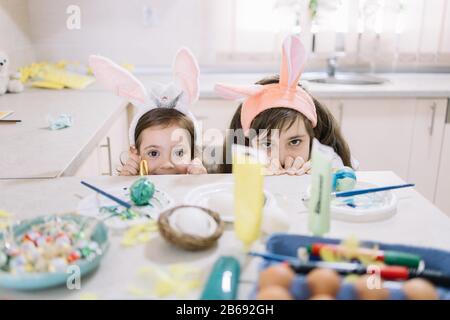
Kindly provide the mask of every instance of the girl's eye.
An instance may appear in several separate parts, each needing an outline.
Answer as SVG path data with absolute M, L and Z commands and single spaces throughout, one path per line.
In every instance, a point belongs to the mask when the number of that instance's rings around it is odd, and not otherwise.
M 154 158 L 158 157 L 159 155 L 159 151 L 153 150 L 149 152 L 148 155 L 149 157 Z
M 301 140 L 299 139 L 293 139 L 295 140 L 291 140 L 290 143 L 291 146 L 299 146 L 301 144 Z
M 178 157 L 183 157 L 184 153 L 184 150 L 182 149 L 175 151 L 175 155 Z
M 270 149 L 272 147 L 272 143 L 268 141 L 261 143 L 261 146 L 266 149 Z

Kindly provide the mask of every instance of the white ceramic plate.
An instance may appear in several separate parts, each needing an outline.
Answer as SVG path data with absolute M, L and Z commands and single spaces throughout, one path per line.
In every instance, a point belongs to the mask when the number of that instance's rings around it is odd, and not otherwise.
M 346 198 L 337 198 L 331 201 L 331 217 L 336 220 L 340 220 L 350 222 L 369 222 L 385 220 L 395 215 L 397 207 L 398 199 L 392 191 L 385 191 L 381 192 L 373 193 Z M 364 189 L 378 187 L 380 186 L 366 182 L 358 181 L 354 189 Z M 353 204 L 356 207 L 349 206 L 344 202 L 350 198 L 353 198 Z M 310 189 L 308 189 L 306 193 L 308 198 L 309 198 Z
M 219 213 L 223 221 L 228 222 L 234 222 L 234 183 L 218 183 L 216 184 L 209 184 L 203 185 L 191 190 L 186 196 L 184 200 L 186 204 L 201 206 L 215 211 Z M 268 191 L 264 190 L 265 200 L 264 208 L 270 207 L 276 203 L 274 196 Z
M 94 217 L 103 221 L 109 227 L 117 229 L 122 229 L 137 224 L 148 221 L 148 217 L 137 217 L 133 219 L 125 220 L 119 216 L 112 217 L 112 213 L 101 210 L 101 208 L 113 206 L 123 210 L 123 207 L 119 206 L 113 201 L 97 193 L 95 193 L 84 198 L 79 202 L 77 210 L 78 213 L 84 215 Z M 149 205 L 139 207 L 144 214 L 147 214 L 154 219 L 157 219 L 160 213 L 166 210 L 174 205 L 174 200 L 165 192 L 156 188 L 155 193 Z M 131 204 L 132 203 L 128 187 L 124 187 L 122 188 L 118 188 L 106 190 L 105 191 Z

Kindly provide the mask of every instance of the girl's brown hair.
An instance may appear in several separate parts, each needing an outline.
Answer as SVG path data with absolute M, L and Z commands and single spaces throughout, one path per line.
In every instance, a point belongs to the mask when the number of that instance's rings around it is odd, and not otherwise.
M 142 116 L 137 123 L 134 135 L 136 143 L 136 148 L 139 150 L 141 142 L 141 134 L 145 129 L 156 126 L 161 126 L 165 128 L 173 125 L 177 125 L 181 128 L 186 130 L 189 134 L 190 138 L 191 152 L 191 159 L 195 158 L 195 129 L 193 121 L 188 117 L 179 111 L 175 109 L 169 108 L 157 108 L 149 111 Z
M 257 116 L 252 122 L 250 127 L 256 131 L 263 129 L 275 129 L 290 128 L 300 116 L 304 120 L 305 126 L 310 137 L 318 139 L 323 144 L 332 147 L 342 160 L 344 165 L 351 167 L 351 157 L 350 150 L 335 119 L 329 110 L 316 99 L 311 96 L 316 107 L 317 119 L 317 126 L 313 128 L 311 122 L 305 118 L 302 114 L 295 110 L 288 108 L 272 108 L 264 111 Z M 243 136 L 241 121 L 241 114 L 242 104 L 240 104 L 231 121 L 224 144 L 224 163 L 221 167 L 221 172 L 227 173 L 231 173 L 231 146 L 236 143 L 243 143 L 248 146 L 250 144 L 249 139 Z M 272 76 L 259 81 L 255 84 L 265 85 L 279 82 L 279 76 Z

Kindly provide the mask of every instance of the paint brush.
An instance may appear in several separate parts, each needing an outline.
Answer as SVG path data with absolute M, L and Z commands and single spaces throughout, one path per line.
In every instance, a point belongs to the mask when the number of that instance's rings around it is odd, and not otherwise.
M 23 121 L 21 120 L 11 120 L 13 119 L 6 120 L 2 119 L 4 120 L 0 120 L 0 123 L 6 123 L 4 124 L 11 123 L 18 123 Z
M 84 181 L 81 181 L 81 184 L 91 189 L 104 196 L 129 210 L 133 212 L 135 212 L 142 216 L 146 216 L 147 218 L 151 218 L 150 214 L 144 213 L 139 208 L 128 203 L 111 194 Z
M 354 190 L 338 192 L 334 192 L 333 191 L 332 196 L 337 197 L 349 197 L 357 195 L 380 192 L 385 191 L 397 189 L 410 187 L 414 187 L 416 185 L 414 184 L 403 184 L 401 185 L 396 185 L 381 187 Z

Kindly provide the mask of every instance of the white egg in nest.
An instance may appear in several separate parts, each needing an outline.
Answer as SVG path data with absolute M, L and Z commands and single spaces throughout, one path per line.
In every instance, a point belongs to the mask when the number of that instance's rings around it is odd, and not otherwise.
M 201 209 L 193 207 L 186 207 L 175 210 L 169 218 L 169 223 L 172 229 L 185 234 L 198 237 L 207 238 L 214 234 L 214 233 L 218 227 L 217 222 L 205 211 Z

